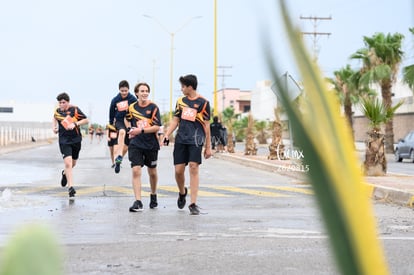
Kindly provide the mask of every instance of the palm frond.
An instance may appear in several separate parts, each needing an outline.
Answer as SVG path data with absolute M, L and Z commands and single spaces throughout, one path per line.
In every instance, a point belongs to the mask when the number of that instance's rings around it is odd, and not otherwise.
M 295 136 L 299 138 L 295 141 L 305 154 L 304 162 L 310 166 L 309 177 L 316 195 L 325 224 L 328 230 L 338 265 L 343 274 L 387 274 L 387 268 L 382 250 L 377 237 L 375 222 L 371 205 L 362 185 L 363 179 L 354 154 L 351 132 L 346 123 L 338 112 L 339 106 L 333 94 L 326 91 L 326 85 L 317 66 L 311 60 L 301 39 L 300 30 L 294 28 L 289 18 L 285 2 L 281 0 L 282 15 L 290 41 L 290 45 L 301 74 L 307 96 L 302 107 L 307 115 L 302 115 L 298 107 L 291 103 L 277 70 L 271 54 L 267 50 L 270 69 L 274 80 L 280 93 L 279 97 L 287 112 Z
M 414 87 L 414 64 L 412 65 L 410 65 L 403 68 L 403 76 L 404 82 L 408 84 L 411 89 L 413 89 Z

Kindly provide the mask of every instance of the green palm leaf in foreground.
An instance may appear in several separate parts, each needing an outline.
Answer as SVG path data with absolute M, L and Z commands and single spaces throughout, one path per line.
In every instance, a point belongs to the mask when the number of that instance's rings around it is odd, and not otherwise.
M 296 106 L 290 103 L 289 98 L 283 84 L 279 79 L 279 74 L 274 65 L 269 62 L 270 68 L 279 91 L 279 97 L 287 111 L 294 135 L 299 138 L 295 142 L 303 151 L 305 164 L 309 164 L 310 170 L 308 175 L 311 182 L 327 228 L 337 263 L 342 273 L 355 275 L 362 274 L 388 274 L 388 270 L 380 243 L 377 237 L 375 221 L 371 204 L 364 187 L 363 179 L 354 150 L 350 129 L 339 113 L 339 105 L 333 94 L 329 93 L 317 66 L 311 62 L 301 39 L 299 30 L 295 30 L 288 16 L 285 3 L 281 0 L 280 4 L 291 47 L 301 74 L 307 99 L 302 109 L 306 115 L 301 114 Z M 269 60 L 273 60 L 268 50 Z
M 60 250 L 55 237 L 50 230 L 43 226 L 39 225 L 25 225 L 23 229 L 17 231 L 10 240 L 2 252 L 2 257 L 0 265 L 0 275 L 55 275 L 62 274 L 62 262 Z

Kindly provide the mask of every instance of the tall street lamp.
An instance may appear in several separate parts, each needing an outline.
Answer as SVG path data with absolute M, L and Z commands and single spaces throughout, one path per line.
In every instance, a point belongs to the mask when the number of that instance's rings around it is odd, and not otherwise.
M 171 122 L 172 116 L 173 86 L 173 60 L 174 40 L 175 34 L 182 30 L 184 27 L 191 23 L 194 19 L 198 19 L 202 17 L 203 16 L 195 16 L 188 19 L 174 32 L 170 32 L 158 19 L 154 17 L 149 15 L 143 14 L 144 17 L 154 20 L 162 29 L 170 35 L 171 46 L 170 47 L 170 107 L 169 118 Z

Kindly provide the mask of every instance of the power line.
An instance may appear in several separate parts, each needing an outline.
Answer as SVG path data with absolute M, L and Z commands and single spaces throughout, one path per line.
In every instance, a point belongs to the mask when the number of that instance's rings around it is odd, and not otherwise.
M 317 31 L 318 23 L 320 20 L 332 20 L 332 16 L 327 17 L 307 16 L 300 16 L 301 21 L 302 20 L 309 20 L 313 21 L 313 32 L 302 32 L 303 35 L 308 35 L 312 37 L 313 45 L 313 56 L 315 60 L 315 62 L 318 58 L 318 48 L 317 44 L 319 35 L 320 36 L 328 36 L 328 37 L 332 34 L 329 32 L 319 32 Z
M 222 83 L 222 110 L 220 111 L 224 111 L 225 103 L 225 79 L 226 77 L 230 77 L 233 75 L 227 74 L 225 73 L 226 69 L 230 69 L 233 67 L 231 66 L 217 66 L 217 68 L 222 70 L 222 73 L 217 75 L 217 77 L 221 77 Z

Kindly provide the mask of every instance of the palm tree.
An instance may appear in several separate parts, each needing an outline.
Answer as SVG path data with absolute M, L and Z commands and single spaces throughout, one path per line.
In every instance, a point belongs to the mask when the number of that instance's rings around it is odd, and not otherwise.
M 248 124 L 246 130 L 246 134 L 245 151 L 244 155 L 255 155 L 257 154 L 257 150 L 256 145 L 254 139 L 254 120 L 252 115 L 251 112 L 250 112 L 248 116 Z
M 403 78 L 404 82 L 408 84 L 411 89 L 413 89 L 414 87 L 414 63 L 403 68 Z M 414 33 L 414 28 L 409 28 L 409 30 L 413 35 Z
M 273 160 L 277 159 L 282 160 L 280 159 L 285 159 L 284 148 L 282 137 L 283 129 L 283 125 L 280 119 L 279 113 L 283 111 L 283 107 L 276 107 L 274 109 L 275 121 L 274 120 L 271 126 L 272 138 L 271 144 L 269 146 L 269 152 L 268 159 Z
M 231 107 L 227 107 L 229 108 L 224 109 L 222 113 L 223 121 L 224 125 L 226 125 L 227 129 L 227 150 L 229 153 L 233 153 L 235 152 L 234 148 L 233 137 L 233 121 L 236 117 L 234 110 L 235 109 Z
M 267 144 L 267 136 L 268 136 L 266 131 L 267 127 L 267 122 L 265 121 L 256 121 L 254 124 L 255 129 L 257 132 L 257 136 L 256 136 L 258 140 L 259 144 Z
M 236 140 L 238 141 L 242 141 L 245 140 L 246 136 L 246 129 L 248 126 L 248 117 L 246 116 L 239 118 L 233 123 L 233 129 L 236 136 Z
M 339 70 L 335 71 L 334 72 L 335 79 L 328 79 L 333 85 L 336 92 L 344 109 L 344 113 L 349 125 L 352 132 L 352 136 L 354 137 L 353 122 L 353 105 L 357 103 L 362 95 L 365 94 L 373 95 L 371 90 L 365 89 L 364 87 L 360 87 L 359 82 L 361 76 L 360 72 L 352 69 L 348 63 L 347 65 Z
M 391 108 L 392 102 L 392 86 L 396 81 L 399 66 L 402 61 L 403 51 L 401 50 L 402 46 L 403 35 L 399 33 L 385 35 L 382 33 L 378 33 L 370 37 L 364 37 L 365 48 L 359 50 L 351 56 L 351 58 L 360 60 L 364 63 L 361 72 L 360 84 L 366 87 L 374 83 L 378 83 L 381 88 L 382 101 L 385 108 Z M 387 153 L 394 153 L 394 145 L 393 121 L 392 117 L 385 124 L 385 149 Z
M 402 105 L 402 101 L 393 107 L 386 107 L 378 98 L 366 97 L 361 100 L 361 109 L 365 116 L 369 119 L 371 128 L 368 133 L 368 138 L 366 142 L 366 148 L 364 166 L 364 171 L 367 176 L 381 176 L 386 174 L 387 168 L 387 163 L 385 155 L 384 136 L 381 132 L 381 125 L 388 122 L 393 116 L 396 110 Z

